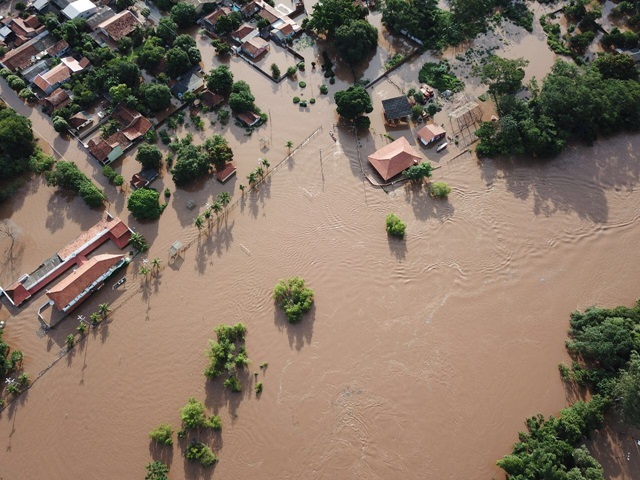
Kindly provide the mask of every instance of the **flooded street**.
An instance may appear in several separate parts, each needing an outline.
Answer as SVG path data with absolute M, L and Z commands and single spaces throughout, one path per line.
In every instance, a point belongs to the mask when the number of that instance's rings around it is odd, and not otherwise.
M 639 136 L 623 135 L 600 141 L 592 148 L 575 145 L 550 162 L 493 160 L 478 162 L 473 153 L 435 161 L 434 180 L 445 180 L 454 189 L 447 200 L 433 200 L 424 188 L 401 184 L 385 191 L 371 186 L 362 174 L 353 134 L 335 127 L 333 92 L 345 87 L 340 78 L 327 97 L 318 95 L 323 75 L 310 69 L 298 75 L 308 83 L 304 94 L 319 101 L 306 111 L 290 102 L 301 91 L 296 82 L 285 80 L 278 87 L 235 58 L 231 60 L 235 78 L 249 80 L 259 107 L 269 112 L 270 122 L 248 137 L 236 126 L 211 125 L 201 134 L 193 132 L 196 144 L 212 133 L 223 132 L 234 149 L 239 177 L 223 187 L 210 178 L 186 190 L 175 190 L 167 173 L 154 187 L 172 189 L 169 205 L 158 222 L 141 224 L 127 214 L 124 195 L 108 185 L 109 210 L 147 237 L 152 245 L 147 257 L 162 259 L 161 273 L 147 281 L 138 274 L 140 256 L 128 268 L 125 288 L 100 290 L 51 333 L 41 334 L 35 312 L 44 301 L 41 295 L 17 312 L 1 305 L 0 316 L 9 318 L 5 340 L 25 352 L 25 369 L 34 377 L 58 358 L 66 336 L 76 328 L 75 314 L 90 315 L 100 303 L 111 302 L 111 320 L 91 331 L 83 341 L 48 370 L 29 391 L 0 414 L 0 477 L 7 479 L 68 478 L 116 479 L 143 478 L 145 465 L 155 458 L 171 465 L 171 480 L 200 478 L 257 479 L 486 479 L 504 476 L 494 462 L 509 452 L 528 415 L 554 414 L 570 402 L 556 365 L 568 361 L 564 346 L 570 312 L 593 304 L 612 306 L 634 302 L 640 277 L 635 249 L 640 241 Z M 23 230 L 21 253 L 1 269 L 2 286 L 33 267 L 100 220 L 102 212 L 89 210 L 79 198 L 67 199 L 35 178 L 15 199 L 0 207 L 0 218 L 10 218 Z M 184 461 L 185 440 L 163 450 L 150 444 L 149 431 L 164 422 L 179 430 L 179 410 L 194 395 L 222 418 L 222 434 L 201 434 L 221 460 L 212 470 Z M 252 362 L 237 395 L 223 388 L 221 381 L 205 381 L 205 351 L 216 324 L 238 322 L 248 325 L 247 350 Z M 289 325 L 270 297 L 277 279 L 299 274 L 316 293 L 315 306 L 300 324 Z M 59 139 L 37 109 L 18 109 L 66 157 L 104 186 L 108 184 L 96 164 L 76 143 Z M 232 207 L 226 216 L 199 233 L 192 219 L 222 190 L 233 193 Z M 275 168 L 255 190 L 240 196 L 239 185 L 265 155 Z M 395 241 L 385 234 L 385 216 L 393 211 L 408 224 L 406 241 Z M 366 142 L 381 142 L 382 125 L 379 96 L 374 88 L 373 132 Z M 621 463 L 607 478 L 629 479 L 639 459 L 636 451 L 632 462 Z M 415 84 L 422 59 L 391 76 Z M 138 169 L 131 153 L 115 166 L 128 178 Z M 183 256 L 170 263 L 167 250 L 176 239 L 188 246 Z M 286 160 L 286 140 L 298 145 L 311 134 L 310 140 Z M 551 64 L 545 56 L 530 74 L 540 78 Z M 265 387 L 259 399 L 253 392 L 253 371 Z M 203 51 L 206 70 L 219 61 Z M 15 105 L 8 88 L 2 82 L 2 95 Z M 189 199 L 198 205 L 192 212 L 184 206 Z M 270 147 L 261 149 L 260 138 L 268 138 Z M 311 62 L 313 48 L 302 52 Z

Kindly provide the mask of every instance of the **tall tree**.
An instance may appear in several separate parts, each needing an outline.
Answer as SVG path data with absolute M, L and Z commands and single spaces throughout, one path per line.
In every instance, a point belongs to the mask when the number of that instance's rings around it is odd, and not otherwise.
M 196 11 L 194 6 L 188 3 L 180 2 L 173 6 L 170 12 L 170 16 L 173 21 L 177 24 L 179 28 L 186 28 L 195 25 L 198 15 Z
M 319 34 L 330 36 L 334 34 L 339 27 L 352 21 L 365 19 L 368 14 L 368 9 L 360 4 L 350 0 L 324 0 L 314 5 L 312 14 L 306 24 L 306 28 L 314 31 Z
M 352 120 L 361 115 L 366 113 L 370 113 L 373 109 L 371 98 L 365 89 L 361 86 L 352 86 L 345 90 L 336 92 L 334 97 L 337 107 L 337 113 L 344 118 Z
M 372 50 L 376 48 L 378 37 L 378 30 L 373 26 L 364 20 L 357 20 L 340 26 L 335 32 L 335 39 L 334 44 L 345 61 L 351 64 L 357 64 Z
M 206 77 L 207 88 L 213 92 L 225 96 L 231 93 L 233 85 L 233 74 L 227 65 L 222 65 L 212 69 Z

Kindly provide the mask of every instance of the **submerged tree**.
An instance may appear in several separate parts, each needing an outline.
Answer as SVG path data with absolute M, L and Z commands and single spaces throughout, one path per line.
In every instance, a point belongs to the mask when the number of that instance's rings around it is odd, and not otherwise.
M 296 323 L 301 320 L 302 316 L 311 309 L 314 301 L 314 294 L 313 290 L 305 286 L 305 280 L 300 277 L 296 276 L 286 279 L 282 279 L 276 284 L 273 294 L 273 298 L 276 302 L 284 311 L 287 318 L 290 323 Z

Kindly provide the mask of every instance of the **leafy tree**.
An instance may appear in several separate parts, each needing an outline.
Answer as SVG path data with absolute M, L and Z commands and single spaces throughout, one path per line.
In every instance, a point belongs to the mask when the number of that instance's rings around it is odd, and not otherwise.
M 169 446 L 173 444 L 173 428 L 168 424 L 160 424 L 157 428 L 151 431 L 149 435 L 152 440 L 160 445 L 164 445 Z
M 215 39 L 211 41 L 211 45 L 215 48 L 217 54 L 221 56 L 229 54 L 231 50 L 231 48 L 228 43 L 218 39 Z
M 177 36 L 178 25 L 176 23 L 172 18 L 168 17 L 164 17 L 160 19 L 160 20 L 156 29 L 156 36 L 163 40 L 166 45 L 172 45 Z
M 245 81 L 240 81 L 233 83 L 232 92 L 229 97 L 229 105 L 233 111 L 237 112 L 254 111 L 255 109 L 255 98 L 251 92 L 250 86 Z
M 136 156 L 136 160 L 141 163 L 144 168 L 150 168 L 159 169 L 162 161 L 162 153 L 157 146 L 146 143 L 142 143 L 138 149 Z
M 159 204 L 159 194 L 156 190 L 145 188 L 141 188 L 132 192 L 127 202 L 127 208 L 137 220 L 154 220 L 158 218 L 162 212 L 162 208 Z
M 479 70 L 480 78 L 483 84 L 489 85 L 489 92 L 493 95 L 514 94 L 522 87 L 522 80 L 525 76 L 524 67 L 528 66 L 528 61 L 521 58 L 515 59 L 506 59 L 495 55 L 491 55 L 482 66 Z
M 134 63 L 121 58 L 117 58 L 109 62 L 107 72 L 112 74 L 116 83 L 113 85 L 124 84 L 133 89 L 137 88 L 141 82 L 141 72 L 138 66 Z
M 183 428 L 186 430 L 201 428 L 211 428 L 217 430 L 221 428 L 220 418 L 214 415 L 207 419 L 205 405 L 193 397 L 189 398 L 187 403 L 180 411 L 181 419 Z
M 135 4 L 135 0 L 116 0 L 115 4 L 118 11 L 121 11 L 127 9 Z
M 413 165 L 404 171 L 404 176 L 408 179 L 412 181 L 418 182 L 422 182 L 424 178 L 430 178 L 433 169 L 430 162 L 422 162 L 416 165 Z
M 281 72 L 277 64 L 273 63 L 270 68 L 271 69 L 272 77 L 273 78 L 276 80 L 277 80 L 280 78 Z
M 635 351 L 631 353 L 628 369 L 622 371 L 613 389 L 613 394 L 618 404 L 622 418 L 625 422 L 636 427 L 640 427 L 640 355 Z
M 197 65 L 201 60 L 201 54 L 198 48 L 197 48 L 195 40 L 189 35 L 184 34 L 178 36 L 175 40 L 173 45 L 173 49 L 180 49 L 186 52 L 189 58 L 191 65 Z
M 335 38 L 334 43 L 338 51 L 345 61 L 351 64 L 357 64 L 372 50 L 376 48 L 378 37 L 378 30 L 365 20 L 357 20 L 344 24 L 335 30 Z
M 137 251 L 142 252 L 148 250 L 149 246 L 144 236 L 139 233 L 135 232 L 130 236 L 130 243 Z
M 315 4 L 311 15 L 305 27 L 319 34 L 329 36 L 333 35 L 340 26 L 358 20 L 364 20 L 368 14 L 368 9 L 360 4 L 347 0 L 324 0 Z
M 45 177 L 46 181 L 49 186 L 56 186 L 62 189 L 75 192 L 79 194 L 88 206 L 93 207 L 101 206 L 106 198 L 103 192 L 99 189 L 93 183 L 85 174 L 80 171 L 75 163 L 64 161 L 58 161 L 55 165 L 54 169 L 45 173 Z
M 426 83 L 441 91 L 449 90 L 453 92 L 461 91 L 464 87 L 464 83 L 456 77 L 454 73 L 452 72 L 450 64 L 445 60 L 438 63 L 428 62 L 425 63 L 419 72 L 419 81 L 422 83 Z
M 227 35 L 236 30 L 241 25 L 242 21 L 242 17 L 240 13 L 235 11 L 227 15 L 223 15 L 219 17 L 214 28 L 215 33 L 222 35 Z
M 26 82 L 16 75 L 9 75 L 6 79 L 8 84 L 11 89 L 15 91 L 19 91 L 25 88 L 26 86 Z
M 163 39 L 156 37 L 149 37 L 144 44 L 138 55 L 137 60 L 140 66 L 147 69 L 150 69 L 158 66 L 164 57 L 166 50 L 162 45 Z
M 69 131 L 70 127 L 70 126 L 66 120 L 62 117 L 59 116 L 55 116 L 52 121 L 53 125 L 55 131 L 59 133 L 65 133 Z
M 114 86 L 109 89 L 109 94 L 114 102 L 117 103 L 126 101 L 128 97 L 132 95 L 133 93 L 132 89 L 125 84 L 121 84 Z
M 287 318 L 290 323 L 296 323 L 302 319 L 303 314 L 310 310 L 314 301 L 314 294 L 313 290 L 305 286 L 305 280 L 296 276 L 286 279 L 281 279 L 274 288 L 273 297 L 275 301 L 284 311 Z
M 154 112 L 164 110 L 170 106 L 171 102 L 171 92 L 168 86 L 161 84 L 145 84 L 142 92 L 144 101 L 149 109 Z
M 192 66 L 188 53 L 182 49 L 176 48 L 172 48 L 167 51 L 166 58 L 166 70 L 169 77 L 175 79 L 190 70 Z
M 388 234 L 399 238 L 403 238 L 405 234 L 406 224 L 399 219 L 394 213 L 389 213 L 386 218 L 386 229 Z
M 198 147 L 190 144 L 179 145 L 177 153 L 177 159 L 171 171 L 173 178 L 175 184 L 179 186 L 184 185 L 209 172 L 210 168 L 210 164 L 206 155 L 202 153 Z
M 144 480 L 168 480 L 169 467 L 165 464 L 158 461 L 154 461 L 146 466 L 147 473 Z
M 227 65 L 222 65 L 212 69 L 206 77 L 207 88 L 213 92 L 225 96 L 231 93 L 233 85 L 233 74 Z
M 208 446 L 201 442 L 194 440 L 188 445 L 185 453 L 185 457 L 189 460 L 194 461 L 198 461 L 205 467 L 209 466 L 217 462 L 217 457 Z
M 8 108 L 0 108 L 0 178 L 5 179 L 9 179 L 25 171 L 28 167 L 29 157 L 35 152 L 35 143 L 30 121 L 13 110 Z
M 217 170 L 222 170 L 227 163 L 233 159 L 233 152 L 226 139 L 220 135 L 217 134 L 206 139 L 203 145 L 203 148 L 207 155 L 207 159 L 209 163 L 214 165 Z
M 382 23 L 391 31 L 395 33 L 400 33 L 405 31 L 414 37 L 439 49 L 443 48 L 446 44 L 443 38 L 446 30 L 446 22 L 444 13 L 439 9 L 437 0 L 416 0 L 412 1 L 404 0 L 386 0 L 382 10 Z
M 336 92 L 334 97 L 337 107 L 338 114 L 343 117 L 352 120 L 365 113 L 369 113 L 373 111 L 371 99 L 367 91 L 361 86 L 352 86 L 345 90 Z
M 171 8 L 170 15 L 171 18 L 179 28 L 186 28 L 195 25 L 198 15 L 196 11 L 194 6 L 188 3 L 181 2 L 176 4 Z
M 600 55 L 594 60 L 593 64 L 598 70 L 604 79 L 633 80 L 637 81 L 639 77 L 638 69 L 634 59 L 630 55 L 620 54 L 612 54 L 607 53 Z

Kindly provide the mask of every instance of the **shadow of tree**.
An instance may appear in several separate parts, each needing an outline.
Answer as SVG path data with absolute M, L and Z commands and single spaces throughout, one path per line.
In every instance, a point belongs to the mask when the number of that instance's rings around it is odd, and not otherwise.
M 452 204 L 447 200 L 434 198 L 430 196 L 427 185 L 424 183 L 417 184 L 413 183 L 404 184 L 405 194 L 405 199 L 412 207 L 415 215 L 418 220 L 426 220 L 430 218 L 435 218 L 442 222 L 453 216 L 455 210 Z
M 316 312 L 315 302 L 308 313 L 304 314 L 302 319 L 297 323 L 293 324 L 289 322 L 283 310 L 276 305 L 274 312 L 274 322 L 280 332 L 286 329 L 290 347 L 294 348 L 299 351 L 305 344 L 310 344 L 313 336 L 313 329 Z

